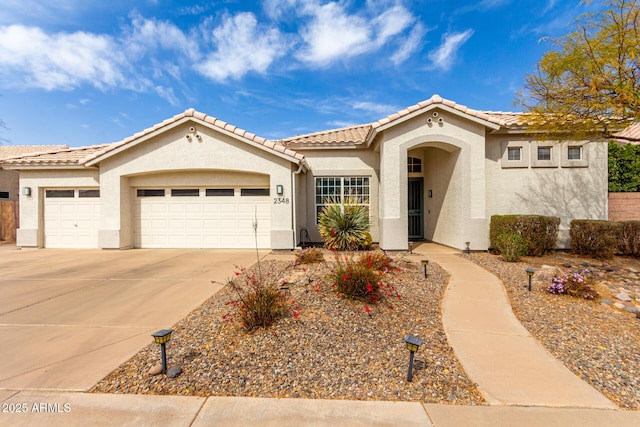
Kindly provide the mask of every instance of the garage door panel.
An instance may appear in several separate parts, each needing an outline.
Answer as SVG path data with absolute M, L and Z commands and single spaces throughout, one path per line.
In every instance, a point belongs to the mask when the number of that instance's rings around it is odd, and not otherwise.
M 255 217 L 259 218 L 258 241 L 260 247 L 268 248 L 270 244 L 270 197 L 241 197 L 238 190 L 233 197 L 219 197 L 205 196 L 206 192 L 201 189 L 199 197 L 137 197 L 134 190 L 134 245 L 138 247 L 197 248 L 255 248 L 255 241 L 253 223 Z M 171 194 L 171 189 L 167 189 L 164 194 Z M 164 235 L 164 240 L 158 237 Z
M 59 198 L 55 197 L 45 197 L 49 193 L 45 192 L 44 207 L 44 227 L 45 247 L 54 248 L 96 248 L 98 244 L 98 232 L 100 221 L 100 201 L 99 197 L 83 198 L 78 198 L 78 190 L 74 188 L 73 193 L 74 197 Z

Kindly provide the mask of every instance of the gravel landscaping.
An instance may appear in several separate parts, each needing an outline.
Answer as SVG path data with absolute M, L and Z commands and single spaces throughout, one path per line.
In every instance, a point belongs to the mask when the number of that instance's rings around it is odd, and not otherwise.
M 620 257 L 607 261 L 578 257 L 562 252 L 539 258 L 535 257 L 523 257 L 521 262 L 507 263 L 501 257 L 485 253 L 472 253 L 470 259 L 493 273 L 501 279 L 508 293 L 515 314 L 523 325 L 557 358 L 571 370 L 623 409 L 640 410 L 640 320 L 634 312 L 640 303 L 640 260 Z M 553 274 L 560 271 L 588 269 L 597 284 L 596 289 L 601 295 L 600 301 L 591 301 L 563 295 L 553 295 L 545 291 Z M 533 292 L 528 292 L 525 268 L 533 267 L 536 271 L 533 281 Z
M 233 314 L 233 307 L 227 304 L 236 297 L 228 285 L 173 327 L 174 331 L 167 348 L 169 366 L 180 366 L 183 372 L 175 378 L 149 374 L 150 369 L 159 362 L 159 345 L 150 344 L 96 385 L 91 392 L 159 394 L 207 396 L 214 395 L 295 398 L 372 400 L 398 400 L 471 405 L 483 404 L 483 399 L 475 385 L 466 376 L 448 343 L 441 324 L 441 301 L 448 282 L 447 273 L 437 265 L 429 264 L 429 278 L 425 280 L 421 266 L 403 260 L 401 255 L 397 255 L 393 283 L 401 298 L 393 296 L 374 306 L 338 297 L 324 279 L 333 264 L 333 256 L 326 252 L 324 263 L 295 266 L 290 262 L 266 261 L 261 263 L 262 275 L 288 282 L 286 286 L 298 314 L 281 319 L 271 327 L 246 333 L 237 320 L 229 321 L 224 315 Z M 416 356 L 413 383 L 406 382 L 409 354 L 404 343 L 405 334 L 419 335 L 424 342 Z M 254 274 L 255 268 L 243 274 Z

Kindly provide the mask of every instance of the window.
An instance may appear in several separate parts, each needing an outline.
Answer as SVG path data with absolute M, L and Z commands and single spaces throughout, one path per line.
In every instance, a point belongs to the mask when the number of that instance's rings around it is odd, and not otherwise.
M 100 197 L 100 190 L 98 189 L 91 189 L 89 190 L 79 190 L 79 195 L 78 193 L 79 198 L 96 198 Z
M 545 146 L 541 146 L 543 147 L 538 147 L 537 152 L 537 159 L 540 161 L 550 161 L 551 159 L 551 148 L 553 147 Z
M 269 196 L 270 192 L 269 188 L 242 188 L 241 191 L 241 196 Z
M 218 189 L 206 189 L 206 196 L 213 197 L 233 197 L 234 195 L 234 189 L 232 188 L 222 188 Z
M 522 156 L 521 155 L 522 151 L 521 147 L 508 147 L 508 150 L 507 157 L 509 161 L 520 161 Z
M 0 191 L 0 199 L 9 199 L 10 195 L 9 192 L 4 191 Z
M 137 196 L 140 197 L 164 197 L 165 195 L 165 190 L 163 189 L 138 189 L 137 192 Z
M 407 163 L 408 165 L 408 172 L 411 173 L 421 173 L 422 171 L 421 164 L 421 160 L 420 158 L 412 157 L 408 157 Z
M 346 197 L 353 198 L 356 204 L 368 207 L 370 200 L 369 177 L 316 177 L 315 182 L 316 208 L 316 222 L 317 220 L 317 215 L 323 210 L 325 206 L 337 203 L 342 203 Z
M 580 146 L 570 146 L 568 147 L 567 158 L 569 160 L 581 160 L 582 156 L 582 151 Z
M 46 190 L 45 195 L 46 198 L 74 198 L 74 190 Z
M 171 189 L 171 196 L 174 197 L 186 197 L 193 196 L 198 197 L 199 195 L 199 189 Z

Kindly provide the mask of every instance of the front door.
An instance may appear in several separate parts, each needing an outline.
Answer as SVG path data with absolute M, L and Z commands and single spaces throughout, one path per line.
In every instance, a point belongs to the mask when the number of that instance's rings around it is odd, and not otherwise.
M 424 239 L 424 189 L 423 178 L 408 178 L 408 234 L 409 240 L 420 240 Z

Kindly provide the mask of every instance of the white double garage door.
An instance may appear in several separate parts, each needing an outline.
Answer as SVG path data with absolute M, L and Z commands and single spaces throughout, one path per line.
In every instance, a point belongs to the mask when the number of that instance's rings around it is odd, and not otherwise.
M 132 222 L 134 246 L 140 248 L 254 248 L 269 248 L 270 242 L 271 218 L 269 188 L 139 188 L 132 191 Z M 53 248 L 97 248 L 100 219 L 100 206 L 99 189 L 58 189 L 45 191 L 45 246 Z

